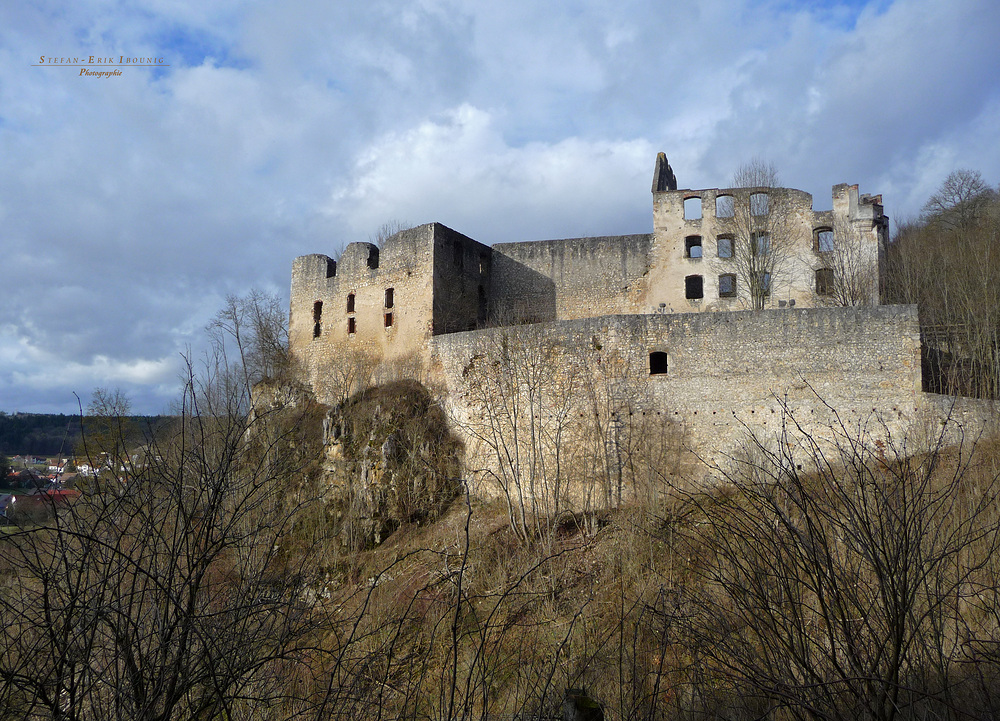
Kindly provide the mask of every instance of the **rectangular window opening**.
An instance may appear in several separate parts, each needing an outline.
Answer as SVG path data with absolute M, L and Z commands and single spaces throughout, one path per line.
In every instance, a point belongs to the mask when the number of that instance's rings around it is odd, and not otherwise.
M 394 304 L 394 288 L 387 288 L 385 292 L 385 308 L 393 308 Z
M 384 325 L 387 329 L 393 326 L 393 313 L 387 312 L 384 316 Z
M 658 351 L 654 351 L 649 354 L 649 361 L 650 375 L 657 375 L 666 374 L 668 371 L 668 355 L 666 352 Z
M 816 291 L 817 295 L 825 296 L 834 295 L 835 275 L 833 270 L 829 268 L 817 269 L 815 274 L 816 282 Z
M 692 275 L 685 278 L 685 297 L 690 300 L 695 299 L 702 299 L 704 296 L 703 277 L 700 275 Z
M 685 257 L 693 259 L 698 259 L 702 258 L 702 240 L 701 236 L 689 236 L 685 238 Z
M 723 274 L 719 276 L 719 298 L 729 298 L 736 297 L 736 274 Z
M 351 313 L 355 312 L 355 293 L 350 293 L 347 298 L 347 312 Z
M 348 334 L 356 334 L 356 320 L 353 316 L 348 319 Z
M 718 257 L 721 258 L 728 259 L 733 257 L 733 240 L 732 236 L 719 236 L 717 239 L 717 249 Z
M 828 253 L 834 251 L 834 234 L 832 230 L 826 229 L 819 229 L 816 234 L 816 250 L 821 253 Z

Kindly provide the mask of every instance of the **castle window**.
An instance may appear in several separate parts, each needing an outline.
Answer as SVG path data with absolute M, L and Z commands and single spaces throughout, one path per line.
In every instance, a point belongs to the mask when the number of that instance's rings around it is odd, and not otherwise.
M 456 240 L 453 244 L 453 259 L 455 267 L 462 270 L 464 258 L 464 249 L 461 241 Z
M 487 274 L 489 270 L 489 256 L 486 254 L 481 254 L 479 258 L 479 273 L 483 275 Z
M 717 239 L 717 253 L 719 258 L 733 258 L 733 237 L 730 235 L 720 235 Z
M 393 308 L 394 304 L 394 288 L 387 288 L 385 292 L 385 308 Z
M 765 297 L 770 295 L 771 289 L 771 274 L 765 271 L 763 271 L 758 274 L 760 295 Z
M 389 328 L 393 326 L 393 312 L 388 312 L 384 314 L 384 327 Z
M 765 232 L 754 232 L 751 237 L 751 250 L 753 254 L 759 257 L 764 257 L 770 254 L 771 250 L 771 246 L 769 234 Z
M 729 195 L 721 195 L 716 198 L 716 218 L 732 218 L 735 214 L 735 206 L 733 196 Z
M 321 327 L 322 315 L 323 301 L 318 300 L 314 302 L 313 311 L 313 319 L 314 323 L 313 332 L 313 338 L 318 338 L 321 334 Z
M 650 375 L 657 375 L 666 374 L 668 371 L 668 355 L 666 352 L 658 351 L 654 351 L 649 354 L 649 359 Z
M 704 297 L 703 278 L 701 275 L 690 275 L 685 278 L 685 297 L 688 299 L 700 299 Z
M 817 295 L 828 296 L 833 295 L 835 287 L 835 275 L 833 270 L 829 268 L 822 268 L 815 271 L 816 289 Z
M 750 211 L 752 216 L 766 216 L 769 212 L 769 198 L 767 193 L 753 193 L 750 197 Z
M 736 297 L 736 274 L 723 274 L 718 276 L 718 289 L 720 298 L 729 298 Z
M 347 298 L 347 312 L 351 313 L 355 312 L 355 293 L 350 293 Z
M 685 238 L 685 257 L 695 259 L 700 259 L 702 256 L 702 240 L 701 236 L 689 236 Z
M 832 252 L 835 250 L 834 241 L 834 234 L 832 230 L 826 228 L 822 228 L 816 230 L 815 237 L 815 251 L 822 253 Z
M 702 215 L 702 201 L 700 197 L 693 197 L 684 199 L 684 220 L 694 220 L 701 219 Z
M 350 317 L 346 320 L 348 320 L 348 334 L 356 334 L 356 320 L 354 317 Z

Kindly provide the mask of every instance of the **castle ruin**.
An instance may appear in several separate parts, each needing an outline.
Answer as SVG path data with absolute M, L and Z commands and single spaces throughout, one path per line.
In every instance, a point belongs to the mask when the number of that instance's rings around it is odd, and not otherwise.
M 634 399 L 608 413 L 657 416 L 683 430 L 685 449 L 702 463 L 721 464 L 748 429 L 776 429 L 785 408 L 816 430 L 827 426 L 833 413 L 842 422 L 861 425 L 876 414 L 887 431 L 905 430 L 927 415 L 928 406 L 942 403 L 921 392 L 920 339 L 916 307 L 878 305 L 888 227 L 880 196 L 860 195 L 857 185 L 834 185 L 831 211 L 814 211 L 810 194 L 786 188 L 681 189 L 663 153 L 656 160 L 652 187 L 653 233 L 484 245 L 436 222 L 399 232 L 381 246 L 351 242 L 336 261 L 320 253 L 296 258 L 291 277 L 290 347 L 319 401 L 335 405 L 343 392 L 336 381 L 349 355 L 362 354 L 396 377 L 412 377 L 435 389 L 459 424 L 474 424 L 484 411 L 473 399 L 481 385 L 474 372 L 486 346 L 502 336 L 517 344 L 542 338 L 562 349 L 549 359 L 549 374 L 606 372 L 613 366 Z M 759 255 L 776 251 L 780 264 L 753 269 Z M 537 408 L 538 417 L 554 418 L 566 409 Z M 853 295 L 844 299 L 837 285 L 851 282 Z M 465 433 L 467 445 L 475 445 L 474 433 Z

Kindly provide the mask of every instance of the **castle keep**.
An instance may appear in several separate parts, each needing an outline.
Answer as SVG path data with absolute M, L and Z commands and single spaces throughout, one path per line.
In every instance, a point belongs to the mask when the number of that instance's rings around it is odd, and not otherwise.
M 810 194 L 786 188 L 680 189 L 664 154 L 656 158 L 652 188 L 653 232 L 648 234 L 505 243 L 488 246 L 435 222 L 400 232 L 378 247 L 369 243 L 350 243 L 337 261 L 319 254 L 297 257 L 292 268 L 290 347 L 320 401 L 333 404 L 340 400 L 343 369 L 351 357 L 365 356 L 396 377 L 413 377 L 436 389 L 465 433 L 468 454 L 476 455 L 475 423 L 483 421 L 484 406 L 475 399 L 485 385 L 478 373 L 490 346 L 544 342 L 560 350 L 547 358 L 547 374 L 577 378 L 564 392 L 579 395 L 595 373 L 610 374 L 627 395 L 608 405 L 608 417 L 648 415 L 683 429 L 686 449 L 713 464 L 730 454 L 746 428 L 776 428 L 782 403 L 821 429 L 833 413 L 849 423 L 862 423 L 874 413 L 893 420 L 890 430 L 905 429 L 925 413 L 928 400 L 921 392 L 919 326 L 915 307 L 878 306 L 888 223 L 879 196 L 859 195 L 857 185 L 834 185 L 831 211 L 814 211 Z M 575 401 L 561 407 L 551 394 L 537 409 L 537 418 L 564 419 Z M 772 264 L 754 265 L 770 253 Z

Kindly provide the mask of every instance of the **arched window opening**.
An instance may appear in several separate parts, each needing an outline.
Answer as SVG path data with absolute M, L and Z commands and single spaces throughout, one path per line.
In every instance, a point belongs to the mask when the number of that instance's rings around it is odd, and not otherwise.
M 702 218 L 702 201 L 700 197 L 692 197 L 684 199 L 684 220 L 696 220 Z
M 729 195 L 721 195 L 716 198 L 716 218 L 732 218 L 735 214 L 735 205 L 733 196 Z
M 750 197 L 750 211 L 752 216 L 766 216 L 769 212 L 769 197 L 767 193 L 753 193 Z
M 650 375 L 662 375 L 668 373 L 668 355 L 666 352 L 658 351 L 654 351 L 649 353 L 649 359 Z

